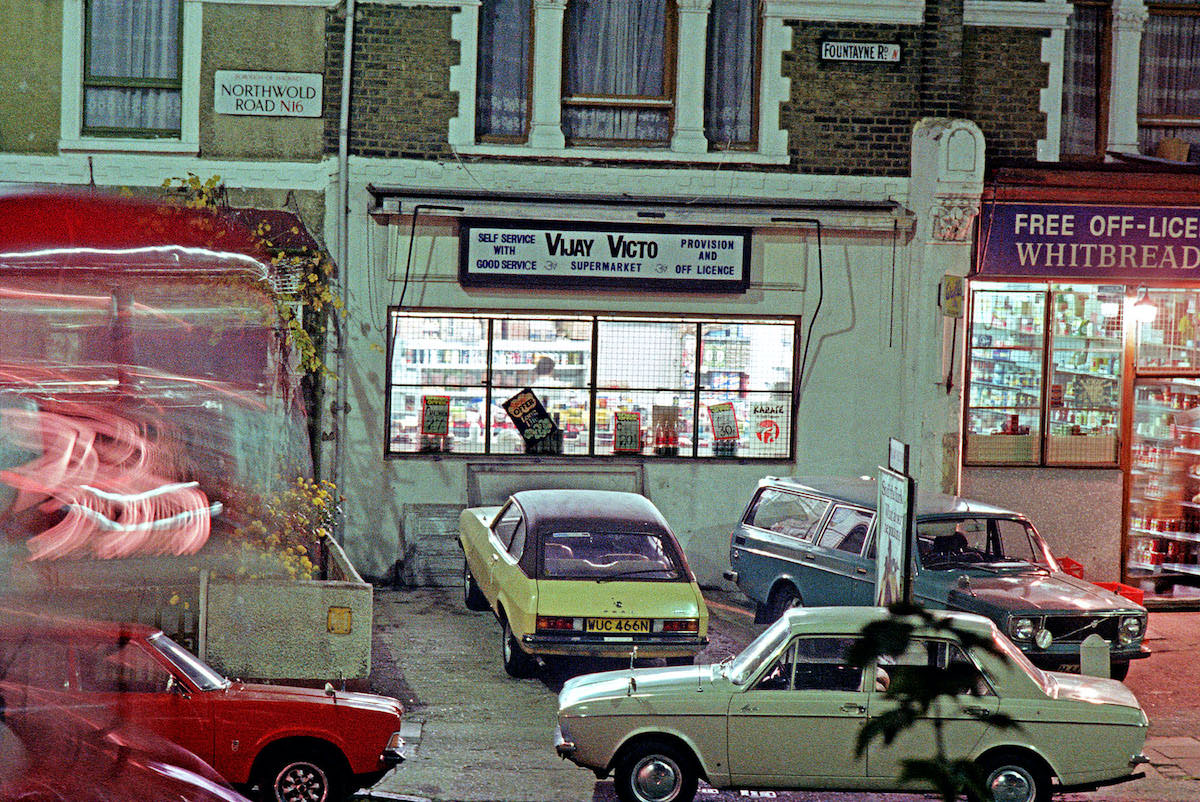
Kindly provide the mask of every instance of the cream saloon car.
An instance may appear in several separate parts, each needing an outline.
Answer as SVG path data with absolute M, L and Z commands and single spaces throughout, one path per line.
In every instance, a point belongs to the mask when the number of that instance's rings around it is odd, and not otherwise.
M 506 673 L 523 678 L 535 672 L 540 657 L 622 658 L 662 658 L 673 664 L 690 663 L 707 642 L 708 613 L 702 593 L 666 520 L 648 499 L 635 493 L 576 489 L 546 489 L 515 492 L 502 507 L 467 508 L 460 515 L 460 542 L 464 555 L 463 575 L 464 603 L 471 610 L 492 610 L 501 624 L 501 652 Z
M 1038 670 L 988 619 L 968 613 L 941 613 L 957 627 L 993 641 L 1001 655 L 963 647 L 943 630 L 917 629 L 909 649 L 889 664 L 855 668 L 843 656 L 864 626 L 888 615 L 882 608 L 803 608 L 787 612 L 738 655 L 719 664 L 660 669 L 636 669 L 586 675 L 569 680 L 560 692 L 556 749 L 560 755 L 604 777 L 613 772 L 617 793 L 622 802 L 690 802 L 701 778 L 717 788 L 814 790 L 931 791 L 898 782 L 903 760 L 935 756 L 935 717 L 919 720 L 887 746 L 875 739 L 860 758 L 854 748 L 864 722 L 898 706 L 886 693 L 887 685 L 903 671 L 926 672 L 966 667 L 979 675 L 970 694 L 940 698 L 936 709 L 948 758 L 972 760 L 981 768 L 995 802 L 1046 802 L 1054 792 L 1091 789 L 1135 778 L 1149 722 L 1135 697 L 1120 681 Z M 1010 717 L 1020 726 L 1000 729 L 979 719 L 996 712 Z

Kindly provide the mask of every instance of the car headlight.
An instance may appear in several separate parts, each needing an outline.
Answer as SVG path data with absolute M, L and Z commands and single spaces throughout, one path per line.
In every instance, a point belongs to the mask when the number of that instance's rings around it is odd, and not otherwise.
M 1119 629 L 1119 639 L 1120 643 L 1126 645 L 1137 642 L 1141 637 L 1144 631 L 1145 625 L 1144 619 L 1140 616 L 1127 616 L 1122 618 Z
M 1035 631 L 1035 623 L 1033 619 L 1029 618 L 1015 618 L 1010 623 L 1009 629 L 1011 637 L 1016 640 L 1024 641 L 1028 641 L 1033 638 Z
M 1034 642 L 1037 648 L 1044 650 L 1050 647 L 1053 640 L 1053 637 L 1050 631 L 1046 629 L 1039 629 L 1034 636 Z

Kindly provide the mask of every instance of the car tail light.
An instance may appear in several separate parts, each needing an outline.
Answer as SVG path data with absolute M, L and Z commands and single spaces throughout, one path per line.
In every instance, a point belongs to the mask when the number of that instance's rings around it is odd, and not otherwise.
M 572 630 L 575 628 L 574 623 L 574 619 L 570 617 L 538 616 L 536 626 L 537 630 Z
M 679 619 L 675 620 L 664 620 L 662 632 L 669 632 L 698 633 L 699 629 L 699 623 L 697 619 Z

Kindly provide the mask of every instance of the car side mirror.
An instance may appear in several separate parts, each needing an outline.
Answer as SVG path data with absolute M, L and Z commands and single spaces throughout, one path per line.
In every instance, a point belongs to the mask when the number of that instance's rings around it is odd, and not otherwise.
M 168 675 L 166 689 L 168 693 L 177 694 L 184 698 L 190 698 L 190 693 L 186 687 L 176 679 L 174 675 Z

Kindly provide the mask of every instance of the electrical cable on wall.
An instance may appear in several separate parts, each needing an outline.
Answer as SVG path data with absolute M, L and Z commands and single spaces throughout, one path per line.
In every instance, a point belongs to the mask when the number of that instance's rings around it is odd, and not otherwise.
M 818 254 L 818 292 L 817 301 L 812 313 L 805 339 L 800 366 L 798 381 L 798 388 L 803 388 L 809 346 L 811 341 L 814 324 L 823 302 L 823 251 L 821 222 L 815 218 L 802 218 L 774 217 L 771 222 L 784 222 L 811 225 L 816 226 Z
M 396 305 L 399 309 L 403 307 L 404 299 L 409 281 L 413 248 L 415 240 L 415 229 L 418 218 L 422 210 L 433 210 L 463 212 L 464 207 L 427 204 L 417 204 L 413 208 L 410 230 L 410 238 L 403 281 L 399 301 Z

